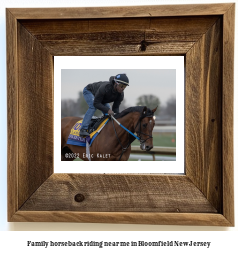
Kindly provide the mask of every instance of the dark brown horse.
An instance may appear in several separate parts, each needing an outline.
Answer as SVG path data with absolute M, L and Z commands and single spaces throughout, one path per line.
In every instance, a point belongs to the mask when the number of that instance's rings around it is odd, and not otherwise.
M 136 139 L 120 126 L 111 118 L 93 142 L 90 148 L 90 156 L 91 160 L 103 161 L 108 160 L 118 160 L 127 161 L 129 158 L 131 150 L 131 143 Z M 149 108 L 140 106 L 128 108 L 116 115 L 115 118 L 125 127 L 133 133 L 136 133 L 140 140 L 140 148 L 143 150 L 148 151 L 153 148 L 153 140 L 152 133 L 155 123 L 153 116 L 157 108 L 150 110 Z M 86 147 L 81 147 L 79 146 L 66 144 L 69 135 L 72 128 L 76 122 L 82 119 L 78 117 L 66 117 L 61 119 L 61 161 L 71 161 L 78 157 L 84 160 L 88 160 L 86 152 Z

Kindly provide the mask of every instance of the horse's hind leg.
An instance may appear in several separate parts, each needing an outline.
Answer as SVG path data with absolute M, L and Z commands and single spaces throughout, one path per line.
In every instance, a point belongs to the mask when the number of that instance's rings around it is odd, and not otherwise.
M 74 159 L 75 158 L 70 158 L 69 155 L 70 154 L 73 152 L 67 147 L 64 147 L 61 151 L 61 161 L 73 161 Z

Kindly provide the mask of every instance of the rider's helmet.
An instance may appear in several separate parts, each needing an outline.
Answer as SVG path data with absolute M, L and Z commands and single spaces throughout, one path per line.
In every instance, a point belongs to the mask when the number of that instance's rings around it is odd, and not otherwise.
M 129 86 L 129 80 L 126 74 L 119 74 L 115 76 L 114 81 L 117 83 L 115 84 L 120 84 L 124 85 Z

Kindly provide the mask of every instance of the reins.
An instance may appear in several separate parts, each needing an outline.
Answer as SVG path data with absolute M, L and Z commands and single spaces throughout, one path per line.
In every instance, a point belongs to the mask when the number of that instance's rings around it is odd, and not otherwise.
M 127 149 L 128 149 L 130 145 L 133 141 L 131 142 L 129 141 L 126 147 L 123 147 L 122 143 L 121 143 L 116 131 L 114 124 L 113 118 L 111 118 L 114 130 L 118 141 L 122 148 L 122 152 L 120 156 L 119 161 L 120 161 L 122 156 Z
M 137 134 L 138 132 L 139 136 L 137 136 L 130 131 L 126 128 L 112 116 L 111 117 L 112 122 L 115 133 L 118 141 L 122 148 L 122 152 L 120 156 L 119 161 L 120 161 L 122 156 L 124 153 L 129 147 L 134 140 L 130 141 L 132 142 L 129 141 L 126 147 L 123 147 L 122 143 L 121 143 L 116 131 L 114 124 L 114 121 L 116 121 L 118 125 L 122 127 L 124 129 L 135 138 L 140 141 L 140 144 L 142 144 L 148 140 L 149 139 L 154 137 L 148 134 L 144 134 L 146 133 L 141 132 L 141 122 L 143 118 L 148 117 L 153 117 L 153 115 L 144 115 L 146 116 L 141 115 L 136 125 L 135 129 L 135 131 L 137 126 L 140 122 L 139 128 L 139 132 L 138 130 Z M 141 134 L 148 136 L 149 136 L 148 138 L 144 140 L 142 139 L 141 138 Z

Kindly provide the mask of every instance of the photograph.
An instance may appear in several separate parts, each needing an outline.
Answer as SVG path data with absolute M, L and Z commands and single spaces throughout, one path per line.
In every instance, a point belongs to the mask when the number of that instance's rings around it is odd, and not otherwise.
M 151 161 L 176 161 L 176 69 L 125 69 L 123 74 L 120 69 L 62 69 L 61 74 L 61 161 L 91 161 Z

